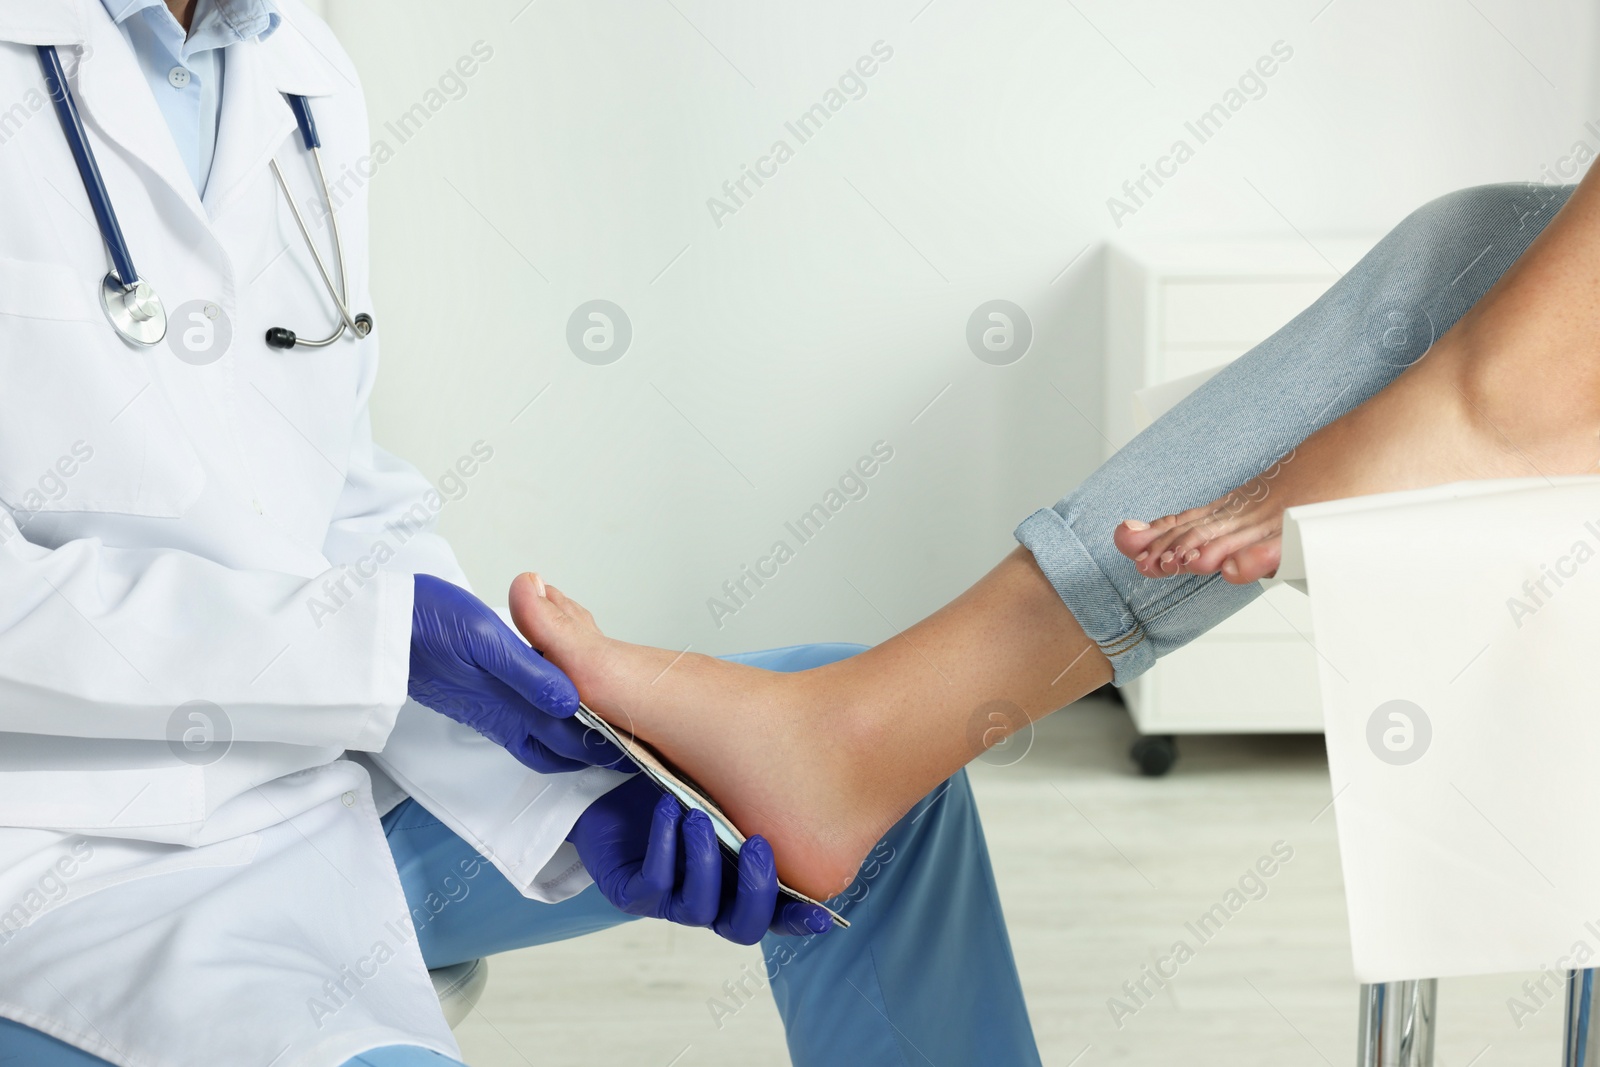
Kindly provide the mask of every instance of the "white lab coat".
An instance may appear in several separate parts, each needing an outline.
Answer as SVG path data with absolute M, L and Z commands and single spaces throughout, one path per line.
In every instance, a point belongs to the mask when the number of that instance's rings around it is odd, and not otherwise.
M 588 884 L 564 836 L 581 809 L 620 778 L 604 770 L 540 777 L 470 730 L 405 700 L 413 571 L 465 582 L 450 549 L 432 530 L 394 524 L 436 510 L 427 480 L 371 443 L 367 403 L 377 366 L 378 337 L 282 353 L 260 340 L 270 325 L 320 336 L 335 314 L 267 165 L 276 157 L 305 209 L 320 198 L 283 92 L 311 96 L 329 175 L 342 174 L 370 150 L 364 101 L 352 65 L 328 30 L 295 0 L 279 0 L 286 22 L 270 39 L 229 48 L 216 157 L 202 204 L 134 57 L 98 0 L 0 0 L 0 645 L 0 1013 L 120 1064 L 192 1067 L 253 1063 L 332 1065 L 373 1046 L 412 1043 L 455 1054 L 429 985 L 378 817 L 404 790 L 474 844 L 529 898 L 558 901 Z M 107 257 L 37 63 L 37 44 L 58 45 L 135 263 L 172 312 L 189 300 L 213 301 L 232 323 L 232 348 L 217 362 L 195 367 L 164 345 L 136 350 L 111 331 L 97 302 Z M 365 187 L 347 182 L 339 199 L 353 310 L 370 309 Z M 220 719 L 232 746 L 189 755 L 182 732 Z

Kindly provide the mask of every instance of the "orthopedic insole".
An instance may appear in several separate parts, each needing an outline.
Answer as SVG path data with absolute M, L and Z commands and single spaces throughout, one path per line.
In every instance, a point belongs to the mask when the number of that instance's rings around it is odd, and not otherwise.
M 723 852 L 737 865 L 739 852 L 746 838 L 706 792 L 647 745 L 630 734 L 613 727 L 581 702 L 576 718 L 614 744 L 645 774 L 661 788 L 676 798 L 685 809 L 701 811 L 709 817 Z M 780 899 L 811 904 L 822 908 L 839 927 L 848 928 L 851 924 L 838 913 L 820 902 L 779 882 Z

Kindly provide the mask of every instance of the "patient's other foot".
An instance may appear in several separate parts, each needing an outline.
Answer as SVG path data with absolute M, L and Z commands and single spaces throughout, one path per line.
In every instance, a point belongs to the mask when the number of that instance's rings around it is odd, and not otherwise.
M 1280 558 L 1282 515 L 1286 507 L 1340 498 L 1424 487 L 1463 480 L 1594 473 L 1600 452 L 1600 170 L 1592 170 L 1546 229 L 1488 293 L 1417 363 L 1364 404 L 1316 432 L 1268 470 L 1213 503 L 1149 522 L 1125 522 L 1114 531 L 1116 543 L 1146 577 L 1219 572 L 1230 582 L 1247 583 L 1274 574 Z
M 1318 431 L 1260 475 L 1210 504 L 1153 520 L 1147 527 L 1125 522 L 1115 532 L 1116 543 L 1146 577 L 1218 573 L 1238 585 L 1273 575 L 1280 560 L 1283 511 L 1295 505 L 1470 480 L 1593 472 L 1600 457 L 1600 394 L 1555 396 L 1489 364 L 1514 361 L 1516 356 L 1475 358 L 1463 352 L 1464 342 L 1447 335 L 1429 356 L 1361 406 Z
M 604 636 L 584 607 L 528 574 L 511 585 L 510 606 L 516 625 L 530 642 L 570 676 L 587 705 L 615 726 L 638 736 L 703 787 L 746 835 L 763 834 L 773 848 L 780 877 L 788 885 L 822 901 L 846 889 L 880 836 L 909 809 L 899 795 L 874 782 L 869 762 L 879 743 L 867 734 L 871 721 L 856 713 L 826 668 L 785 675 L 703 656 L 630 644 Z

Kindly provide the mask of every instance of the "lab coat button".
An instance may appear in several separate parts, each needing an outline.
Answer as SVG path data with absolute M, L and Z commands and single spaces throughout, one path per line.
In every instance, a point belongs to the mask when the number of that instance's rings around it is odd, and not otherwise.
M 356 795 L 352 792 L 348 791 L 342 794 L 342 802 L 347 807 L 353 807 L 356 802 Z
M 167 77 L 170 84 L 175 88 L 182 89 L 188 85 L 192 76 L 190 71 L 180 66 L 174 66 L 169 72 Z

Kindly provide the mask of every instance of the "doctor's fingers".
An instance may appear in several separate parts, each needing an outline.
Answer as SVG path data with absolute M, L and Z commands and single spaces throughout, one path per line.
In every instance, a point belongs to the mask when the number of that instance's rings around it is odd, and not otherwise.
M 759 941 L 772 923 L 778 896 L 778 882 L 772 850 L 764 838 L 758 835 L 747 839 L 740 851 L 736 884 L 730 905 L 714 925 L 715 933 L 735 943 L 749 945 Z
M 480 720 L 479 731 L 502 744 L 528 766 L 549 773 L 559 773 L 546 767 L 552 763 L 561 764 L 559 771 L 578 770 L 592 765 L 631 771 L 632 766 L 623 754 L 599 732 L 575 719 L 553 717 L 532 705 L 506 683 L 491 676 L 482 684 L 480 697 L 490 709 Z
M 531 737 L 542 743 L 545 748 L 564 758 L 581 762 L 584 766 L 597 766 L 628 772 L 636 770 L 634 764 L 614 745 L 597 730 L 572 719 L 551 719 L 533 710 L 527 725 Z
M 536 651 L 512 630 L 496 619 L 497 627 L 488 634 L 480 635 L 484 641 L 474 652 L 474 659 L 478 667 L 502 682 L 547 716 L 565 718 L 572 716 L 577 710 L 579 698 L 575 687 L 566 674 Z
M 646 852 L 640 871 L 641 885 L 655 904 L 670 900 L 677 881 L 677 867 L 678 847 L 683 810 L 677 800 L 669 795 L 662 794 L 653 811 Z
M 716 920 L 721 906 L 724 859 L 709 817 L 703 811 L 689 811 L 682 822 L 681 837 L 684 858 L 681 888 L 674 897 L 671 918 L 681 925 L 708 927 Z
M 525 766 L 542 774 L 557 774 L 584 770 L 591 766 L 589 762 L 560 756 L 531 735 L 524 735 L 520 739 L 506 742 L 503 747 Z

